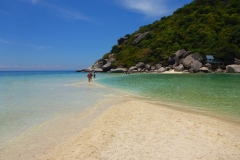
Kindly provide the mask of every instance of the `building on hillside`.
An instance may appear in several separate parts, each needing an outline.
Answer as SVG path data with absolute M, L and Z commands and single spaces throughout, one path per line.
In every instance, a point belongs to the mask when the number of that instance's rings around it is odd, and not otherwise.
M 225 63 L 217 59 L 213 59 L 215 58 L 211 55 L 206 55 L 205 60 L 205 65 L 207 63 L 211 64 L 211 68 L 212 70 L 216 70 L 218 68 L 225 68 Z

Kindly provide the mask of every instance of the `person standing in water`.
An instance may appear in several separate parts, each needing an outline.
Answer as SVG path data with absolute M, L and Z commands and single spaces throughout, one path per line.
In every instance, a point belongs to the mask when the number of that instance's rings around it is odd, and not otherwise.
M 92 73 L 90 71 L 87 76 L 88 78 L 89 83 L 90 82 L 92 78 Z
M 96 78 L 96 72 L 94 72 L 93 75 L 94 78 Z

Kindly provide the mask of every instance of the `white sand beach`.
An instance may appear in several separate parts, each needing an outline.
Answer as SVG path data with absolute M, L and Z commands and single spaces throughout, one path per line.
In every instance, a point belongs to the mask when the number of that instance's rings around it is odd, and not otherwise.
M 236 159 L 240 159 L 240 126 L 210 117 L 206 116 L 169 109 L 142 101 L 131 100 L 126 102 L 115 105 L 111 107 L 104 112 L 87 127 L 83 129 L 76 135 L 68 139 L 63 143 L 46 152 L 42 155 L 34 158 L 49 160 L 54 160 L 95 159 L 180 159 Z

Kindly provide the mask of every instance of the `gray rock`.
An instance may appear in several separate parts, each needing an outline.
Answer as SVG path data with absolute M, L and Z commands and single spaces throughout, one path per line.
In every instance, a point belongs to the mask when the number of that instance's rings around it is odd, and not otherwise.
M 206 63 L 205 66 L 206 67 L 209 69 L 211 69 L 211 64 L 210 63 Z
M 198 70 L 202 67 L 202 63 L 201 63 L 197 60 L 192 63 L 191 64 L 191 70 L 192 68 L 194 72 L 200 71 Z
M 223 70 L 219 68 L 219 69 L 216 70 L 215 73 L 223 73 Z
M 190 68 L 192 63 L 195 61 L 191 55 L 187 56 L 187 57 L 183 59 L 181 63 L 182 63 L 184 67 L 189 69 Z
M 175 55 L 176 57 L 180 59 L 184 56 L 182 55 L 186 53 L 187 52 L 183 49 L 179 50 L 175 53 Z
M 162 64 L 156 64 L 155 67 L 157 70 L 162 67 Z
M 102 60 L 101 63 L 97 62 L 93 65 L 93 69 L 97 68 L 101 68 L 103 65 Z
M 136 45 L 137 44 L 149 34 L 152 32 L 149 32 L 151 31 L 147 32 L 133 36 L 137 39 L 134 40 L 132 45 Z
M 195 54 L 191 54 L 194 60 L 196 60 L 202 63 L 204 62 L 204 60 L 200 54 L 198 53 L 193 53 Z
M 146 63 L 145 67 L 148 71 L 149 70 L 151 69 L 151 65 L 147 64 Z
M 174 67 L 179 65 L 181 60 L 177 57 L 175 57 L 175 64 L 172 66 Z
M 182 56 L 182 58 L 185 58 L 191 54 L 193 53 L 190 51 L 187 52 L 185 52 Z
M 151 66 L 151 70 L 155 70 L 156 69 L 155 66 Z
M 103 73 L 104 72 L 106 72 L 110 70 L 112 66 L 112 63 L 111 62 L 107 62 L 106 64 L 102 66 Z
M 143 62 L 139 62 L 136 66 L 138 68 L 145 68 L 145 64 Z
M 166 68 L 162 67 L 158 69 L 157 72 L 165 72 L 166 70 Z
M 180 65 L 175 67 L 174 70 L 174 71 L 179 72 L 183 72 L 184 71 L 184 67 L 181 63 Z
M 226 66 L 226 72 L 229 73 L 240 73 L 240 65 L 230 65 Z
M 128 71 L 137 70 L 137 67 L 135 66 L 133 66 L 128 69 L 130 70 Z
M 199 70 L 200 72 L 209 73 L 209 69 L 206 67 L 201 67 Z
M 110 58 L 108 61 L 112 63 L 116 61 L 114 58 Z

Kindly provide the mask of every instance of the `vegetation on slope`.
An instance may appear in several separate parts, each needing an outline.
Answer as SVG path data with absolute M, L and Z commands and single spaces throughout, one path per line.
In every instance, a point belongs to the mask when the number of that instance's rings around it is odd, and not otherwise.
M 186 5 L 182 8 L 176 10 L 173 15 L 167 17 L 163 17 L 151 24 L 145 26 L 141 26 L 138 31 L 135 32 L 130 35 L 129 34 L 125 35 L 128 39 L 125 43 L 113 46 L 109 54 L 104 55 L 102 59 L 105 59 L 110 53 L 115 55 L 116 62 L 113 63 L 114 67 L 121 66 L 130 67 L 141 61 L 145 63 L 154 64 L 166 61 L 168 57 L 172 56 L 177 50 L 182 49 L 199 53 L 203 56 L 209 54 L 213 55 L 216 58 L 224 59 L 226 61 L 230 61 L 234 58 L 240 58 L 240 5 L 239 0 L 196 0 L 191 3 Z M 141 41 L 136 44 L 134 42 L 137 34 L 149 32 Z

